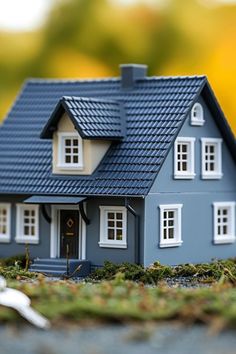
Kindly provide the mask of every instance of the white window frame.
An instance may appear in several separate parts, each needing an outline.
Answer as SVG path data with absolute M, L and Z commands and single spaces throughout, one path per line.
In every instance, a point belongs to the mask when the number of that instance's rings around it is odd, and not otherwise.
M 57 133 L 58 137 L 58 158 L 57 163 L 58 161 L 57 167 L 65 169 L 83 169 L 83 144 L 82 139 L 78 133 L 74 132 L 59 132 Z M 66 163 L 65 160 L 65 140 L 68 139 L 74 139 L 78 139 L 78 144 L 79 154 L 78 163 Z
M 31 204 L 17 204 L 16 207 L 17 216 L 16 219 L 16 235 L 15 240 L 17 243 L 32 244 L 38 244 L 39 242 L 39 205 Z M 28 235 L 24 235 L 23 228 L 24 228 L 23 219 L 23 214 L 24 210 L 34 210 L 35 212 L 35 235 L 33 236 Z
M 199 126 L 203 126 L 205 122 L 204 117 L 204 110 L 202 105 L 198 102 L 196 102 L 193 106 L 191 110 L 191 125 Z M 197 111 L 199 116 L 197 117 L 194 116 L 194 114 L 197 109 Z
M 201 138 L 201 142 L 202 172 L 202 179 L 221 179 L 223 175 L 222 170 L 222 139 L 220 138 Z M 216 145 L 216 149 L 215 160 L 216 170 L 214 171 L 207 171 L 205 167 L 206 161 L 206 157 L 205 148 L 207 144 L 211 144 Z
M 197 140 L 193 137 L 179 137 L 175 140 L 174 151 L 174 178 L 177 179 L 194 179 L 196 175 L 195 172 L 195 140 Z M 179 171 L 178 168 L 178 161 L 179 163 L 178 156 L 178 145 L 180 144 L 188 144 L 189 148 L 189 150 L 187 158 L 187 171 Z
M 181 246 L 183 242 L 182 239 L 182 210 L 183 204 L 166 204 L 164 205 L 159 205 L 160 213 L 160 238 L 159 247 L 161 248 L 172 247 L 176 247 Z M 176 224 L 174 230 L 174 238 L 172 239 L 164 239 L 164 212 L 166 211 L 173 211 L 175 214 L 175 222 Z
M 4 234 L 0 233 L 0 242 L 3 243 L 9 243 L 11 240 L 11 204 L 9 203 L 0 203 L 0 208 L 2 208 L 6 209 L 6 233 Z
M 100 211 L 100 238 L 99 245 L 100 247 L 113 248 L 127 248 L 127 211 L 126 207 L 120 206 L 101 206 L 99 207 Z M 109 240 L 108 237 L 107 220 L 107 216 L 109 212 L 122 213 L 123 217 L 122 219 L 123 225 L 122 230 L 123 228 L 123 239 L 121 240 Z
M 213 203 L 214 213 L 213 212 L 214 216 L 213 215 L 214 221 L 214 236 L 213 240 L 214 244 L 218 244 L 233 243 L 236 241 L 235 228 L 235 207 L 236 203 L 234 202 L 215 202 Z M 228 227 L 229 231 L 227 235 L 219 235 L 218 232 L 218 227 L 219 225 L 223 225 L 222 223 L 218 224 L 218 217 L 219 219 L 218 212 L 219 208 L 224 208 L 228 209 L 229 212 L 227 217 L 228 219 Z

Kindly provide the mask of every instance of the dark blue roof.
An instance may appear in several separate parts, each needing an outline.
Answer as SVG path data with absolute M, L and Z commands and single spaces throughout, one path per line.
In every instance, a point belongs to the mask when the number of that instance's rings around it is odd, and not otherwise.
M 37 194 L 92 195 L 128 195 L 143 196 L 147 194 L 171 146 L 188 113 L 195 98 L 207 81 L 204 76 L 194 77 L 146 78 L 138 81 L 132 90 L 125 90 L 121 88 L 120 79 L 111 79 L 88 81 L 63 81 L 31 80 L 27 81 L 0 130 L 0 193 L 31 194 Z M 62 96 L 103 98 L 122 103 L 125 109 L 126 117 L 126 136 L 122 141 L 113 143 L 96 171 L 90 176 L 53 176 L 51 171 L 52 161 L 52 141 L 40 139 L 40 134 L 56 105 Z
M 121 103 L 110 100 L 90 98 L 78 97 L 73 97 L 63 96 L 60 100 L 43 130 L 40 138 L 51 138 L 54 130 L 56 130 L 57 124 L 61 117 L 62 113 L 66 111 L 71 119 L 82 138 L 87 139 L 105 139 L 114 140 L 123 138 L 125 133 L 125 112 Z

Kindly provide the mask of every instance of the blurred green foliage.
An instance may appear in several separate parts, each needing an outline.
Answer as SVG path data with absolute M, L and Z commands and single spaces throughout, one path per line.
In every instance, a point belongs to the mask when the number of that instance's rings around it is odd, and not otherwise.
M 74 78 L 97 77 L 119 75 L 118 64 L 130 62 L 149 64 L 149 75 L 168 75 L 207 74 L 219 100 L 235 132 L 236 132 L 236 107 L 234 103 L 236 99 L 235 83 L 236 79 L 236 5 L 216 5 L 216 0 L 174 0 L 162 1 L 162 5 L 152 5 L 144 3 L 139 3 L 135 5 L 125 6 L 113 0 L 61 0 L 56 2 L 42 28 L 32 33 L 12 33 L 0 32 L 0 117 L 5 114 L 25 78 L 32 77 L 69 77 Z

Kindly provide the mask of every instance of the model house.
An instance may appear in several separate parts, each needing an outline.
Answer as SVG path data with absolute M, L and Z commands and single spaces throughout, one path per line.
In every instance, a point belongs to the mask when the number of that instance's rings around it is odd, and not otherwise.
M 31 257 L 37 259 L 31 268 L 60 275 L 65 269 L 67 257 L 72 268 L 81 263 L 85 273 L 92 267 L 101 266 L 106 259 L 115 262 L 135 262 L 147 266 L 157 260 L 164 264 L 196 263 L 236 256 L 235 219 L 236 184 L 236 142 L 233 134 L 205 76 L 179 77 L 146 77 L 147 66 L 130 64 L 121 66 L 121 78 L 95 80 L 27 80 L 0 129 L 0 257 L 25 253 L 25 244 L 29 245 Z

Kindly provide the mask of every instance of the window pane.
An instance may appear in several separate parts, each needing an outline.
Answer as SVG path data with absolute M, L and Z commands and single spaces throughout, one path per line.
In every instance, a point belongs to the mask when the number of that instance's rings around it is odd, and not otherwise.
M 174 237 L 174 228 L 169 228 L 169 239 L 173 239 Z
M 78 139 L 73 139 L 73 144 L 74 146 L 78 146 Z
M 210 171 L 214 171 L 215 169 L 215 164 L 211 162 L 210 165 Z
M 24 226 L 24 235 L 27 235 L 28 237 L 29 233 L 29 226 Z
M 123 224 L 122 221 L 117 221 L 116 223 L 116 227 L 122 228 Z
M 123 234 L 122 229 L 117 229 L 116 234 L 116 240 L 122 240 L 123 236 Z
M 78 163 L 78 156 L 74 155 L 73 158 L 73 163 Z
M 167 238 L 167 229 L 165 227 L 163 234 L 164 239 L 166 240 Z
M 174 212 L 173 211 L 169 211 L 168 216 L 169 218 L 173 218 L 174 216 Z
M 65 161 L 67 163 L 71 163 L 71 156 L 67 155 L 66 154 Z
M 228 229 L 227 225 L 224 225 L 223 228 L 223 234 L 226 235 L 228 234 Z
M 122 213 L 117 213 L 116 216 L 117 219 L 122 220 Z
M 65 139 L 65 145 L 67 146 L 71 146 L 71 139 Z
M 108 221 L 108 226 L 110 227 L 114 227 L 114 221 Z
M 169 226 L 174 226 L 174 220 L 169 220 L 168 225 Z
M 108 219 L 114 219 L 114 213 L 109 212 L 108 215 Z
M 210 148 L 210 153 L 214 153 L 215 149 L 215 146 L 211 145 Z
M 108 229 L 108 240 L 114 240 L 114 229 Z

